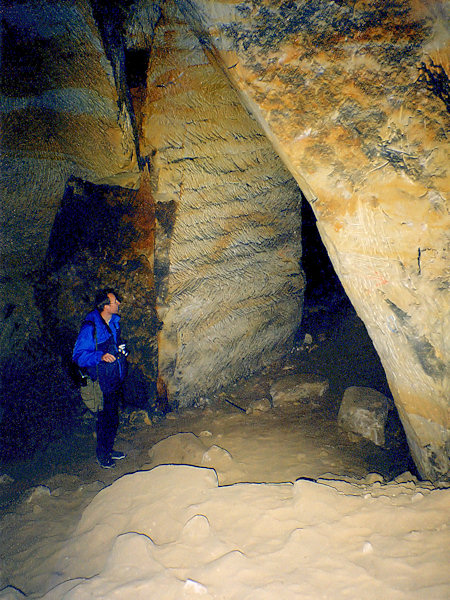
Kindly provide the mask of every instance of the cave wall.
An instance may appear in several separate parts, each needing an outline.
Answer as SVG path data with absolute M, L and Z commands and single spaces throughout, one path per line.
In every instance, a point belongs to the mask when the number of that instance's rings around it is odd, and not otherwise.
M 371 2 L 250 1 L 242 3 L 208 0 L 180 0 L 180 10 L 264 129 L 314 209 L 320 234 L 348 295 L 365 324 L 383 363 L 416 464 L 424 477 L 436 478 L 448 471 L 450 442 L 448 341 L 449 321 L 448 269 L 448 105 L 448 16 L 445 3 L 402 0 Z
M 294 179 L 282 164 L 256 121 L 249 115 L 217 65 L 211 66 L 200 45 L 171 4 L 140 2 L 127 14 L 125 2 L 73 2 L 11 3 L 3 25 L 11 47 L 3 81 L 3 117 L 7 127 L 3 159 L 16 164 L 14 174 L 3 179 L 8 208 L 2 228 L 10 237 L 9 263 L 5 263 L 4 314 L 3 352 L 18 353 L 22 332 L 30 332 L 29 322 L 37 324 L 33 335 L 43 337 L 67 359 L 82 316 L 89 309 L 96 287 L 116 285 L 123 297 L 124 332 L 130 342 L 130 362 L 143 375 L 149 394 L 159 371 L 163 396 L 167 390 L 171 403 L 185 405 L 273 361 L 284 353 L 300 322 L 304 282 L 301 270 L 300 192 Z M 141 228 L 134 202 L 138 188 L 152 203 L 155 219 L 151 240 Z M 46 211 L 46 219 L 29 220 L 25 212 Z M 172 94 L 173 74 L 181 78 Z M 140 177 L 145 164 L 149 170 L 148 179 Z M 31 254 L 26 237 L 31 237 L 35 252 Z M 29 298 L 25 306 L 23 289 L 27 286 Z M 11 127 L 11 106 L 17 125 Z M 25 138 L 32 123 L 33 138 Z M 129 234 L 129 248 L 123 245 Z M 28 162 L 34 177 L 29 177 Z
M 301 252 L 301 194 L 295 181 L 276 155 L 260 126 L 245 110 L 221 70 L 209 62 L 200 44 L 178 12 L 175 3 L 166 3 L 153 37 L 147 85 L 147 97 L 143 106 L 141 153 L 152 156 L 155 181 L 154 200 L 174 208 L 173 224 L 167 236 L 162 230 L 156 237 L 155 276 L 158 291 L 157 309 L 161 324 L 158 340 L 160 374 L 166 385 L 171 401 L 186 405 L 274 361 L 285 353 L 300 322 L 304 282 L 300 266 Z
M 72 2 L 7 2 L 2 8 L 2 24 L 0 106 L 2 126 L 0 195 L 2 199 L 0 259 L 2 288 L 0 313 L 2 329 L 0 337 L 0 356 L 19 350 L 30 336 L 39 335 L 39 314 L 35 308 L 33 285 L 46 253 L 55 215 L 62 200 L 67 182 L 72 176 L 93 182 L 114 176 L 124 185 L 134 185 L 132 174 L 137 174 L 136 153 L 126 112 L 120 109 L 112 66 L 106 56 L 101 36 L 88 1 L 76 0 Z
M 197 42 L 168 3 L 163 16 L 163 2 L 112 2 L 99 12 L 102 1 L 10 2 L 3 9 L 1 112 L 3 124 L 2 153 L 2 332 L 0 354 L 15 351 L 39 321 L 33 302 L 33 286 L 47 249 L 52 224 L 70 177 L 136 188 L 144 161 L 150 164 L 152 193 L 161 207 L 161 220 L 156 222 L 155 268 L 158 316 L 162 321 L 160 367 L 175 395 L 193 394 L 193 378 L 205 368 L 204 386 L 213 375 L 211 355 L 237 376 L 240 361 L 227 361 L 219 346 L 223 341 L 255 365 L 263 358 L 259 338 L 276 354 L 275 336 L 287 341 L 301 302 L 302 279 L 297 264 L 299 247 L 283 242 L 283 234 L 296 240 L 298 225 L 286 224 L 297 211 L 293 185 L 262 136 L 263 132 L 312 206 L 323 241 L 347 293 L 367 329 L 380 356 L 418 468 L 423 476 L 436 479 L 449 468 L 448 293 L 448 18 L 444 2 L 411 0 L 315 2 L 274 0 L 237 3 L 208 0 L 178 0 L 177 5 Z M 149 54 L 149 73 L 130 91 L 136 114 L 133 118 L 121 67 L 129 52 Z M 130 7 L 124 50 L 108 16 L 118 7 Z M 223 296 L 229 323 L 214 311 L 212 299 Z M 259 312 L 263 313 L 268 338 L 258 328 Z M 248 341 L 255 345 L 254 358 L 248 357 Z M 138 244 L 135 253 L 148 254 L 148 248 Z M 232 131 L 244 132 L 237 140 L 229 138 Z M 247 331 L 241 315 L 251 315 Z M 236 97 L 224 83 L 224 76 L 234 88 Z M 212 329 L 205 328 L 205 316 L 211 319 Z M 272 268 L 263 261 L 272 255 Z

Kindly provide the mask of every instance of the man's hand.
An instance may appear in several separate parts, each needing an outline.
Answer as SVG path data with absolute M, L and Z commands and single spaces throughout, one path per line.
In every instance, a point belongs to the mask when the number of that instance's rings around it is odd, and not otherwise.
M 116 361 L 116 357 L 113 355 L 109 353 L 105 353 L 102 357 L 102 359 L 101 360 L 108 363 L 111 363 Z

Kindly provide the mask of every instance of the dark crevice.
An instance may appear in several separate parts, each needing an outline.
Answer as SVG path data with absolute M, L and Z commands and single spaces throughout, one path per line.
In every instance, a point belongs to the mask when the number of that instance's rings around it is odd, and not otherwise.
M 130 89 L 142 87 L 146 86 L 147 71 L 150 55 L 150 51 L 145 49 L 125 49 L 125 72 L 127 80 L 127 84 Z
M 304 299 L 303 319 L 296 336 L 296 349 L 303 348 L 298 354 L 302 369 L 326 377 L 330 383 L 332 410 L 336 418 L 345 389 L 351 386 L 368 387 L 378 391 L 393 401 L 384 369 L 363 322 L 357 315 L 339 280 L 318 232 L 315 216 L 308 202 L 303 198 L 302 207 L 302 264 L 307 282 Z M 404 431 L 397 410 L 393 402 L 385 428 L 386 442 L 385 459 L 393 477 L 406 469 L 420 478 L 411 456 Z M 306 333 L 312 337 L 312 343 L 305 348 L 303 343 Z
M 134 108 L 127 75 L 127 69 L 130 65 L 130 58 L 127 62 L 126 51 L 125 24 L 129 9 L 134 0 L 91 0 L 92 4 L 93 14 L 98 26 L 106 55 L 112 65 L 117 92 L 119 113 L 125 109 L 129 116 L 131 124 L 137 160 L 140 169 L 143 169 L 145 162 L 140 155 L 139 134 Z M 135 70 L 131 75 L 136 76 Z
M 323 357 L 338 390 L 342 392 L 351 385 L 360 385 L 374 388 L 387 396 L 392 397 L 381 362 L 364 325 L 357 315 L 333 267 L 316 225 L 316 218 L 308 202 L 304 199 L 302 203 L 302 264 L 307 281 L 304 299 L 304 312 L 302 324 L 297 335 L 297 343 L 301 343 L 307 332 L 316 340 L 320 337 L 325 345 L 340 359 L 331 361 Z

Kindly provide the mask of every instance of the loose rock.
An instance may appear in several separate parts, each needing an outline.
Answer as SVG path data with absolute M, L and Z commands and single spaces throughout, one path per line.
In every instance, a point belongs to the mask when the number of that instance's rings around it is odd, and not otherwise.
M 353 386 L 345 389 L 338 416 L 338 423 L 343 429 L 351 434 L 356 434 L 365 438 L 380 446 L 384 446 L 385 442 L 385 426 L 391 403 L 389 399 L 379 392 L 370 388 Z

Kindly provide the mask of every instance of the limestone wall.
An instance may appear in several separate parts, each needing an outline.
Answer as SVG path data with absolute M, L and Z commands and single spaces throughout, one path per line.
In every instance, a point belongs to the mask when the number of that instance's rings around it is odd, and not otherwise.
M 53 221 L 69 177 L 133 187 L 138 176 L 135 122 L 140 129 L 140 155 L 149 162 L 156 215 L 154 274 L 144 273 L 149 289 L 155 281 L 157 297 L 159 370 L 173 398 L 184 404 L 281 355 L 300 318 L 303 281 L 300 266 L 299 186 L 315 210 L 320 233 L 348 295 L 365 324 L 382 361 L 417 465 L 424 477 L 437 478 L 448 470 L 449 429 L 448 134 L 448 19 L 444 2 L 423 0 L 361 1 L 254 1 L 177 0 L 180 17 L 169 3 L 134 2 L 128 16 L 128 43 L 130 49 L 143 49 L 150 57 L 147 86 L 134 92 L 136 120 L 132 118 L 124 74 L 116 72 L 125 56 L 110 20 L 108 37 L 102 36 L 88 0 L 9 2 L 3 7 L 2 74 L 0 106 L 2 116 L 1 229 L 2 279 L 0 357 L 23 342 L 37 324 L 32 284 L 45 254 Z M 153 252 L 135 222 L 138 241 L 123 259 L 132 270 L 135 258 L 148 258 Z M 154 373 L 155 343 L 151 340 L 148 373 Z M 139 352 L 145 352 L 145 327 L 139 330 Z M 111 3 L 111 13 L 127 4 Z
M 449 468 L 449 394 L 448 191 L 448 33 L 445 3 L 398 0 L 394 2 L 339 2 L 281 1 L 233 3 L 210 0 L 180 0 L 181 10 L 254 114 L 314 208 L 323 241 L 352 303 L 366 326 L 383 363 L 417 465 L 424 477 L 436 478 Z
M 1 168 L 0 262 L 2 274 L 1 314 L 3 318 L 0 342 L 0 356 L 21 344 L 36 324 L 32 286 L 35 271 L 39 268 L 45 255 L 53 222 L 67 182 L 71 175 L 92 181 L 96 181 L 133 168 L 134 148 L 125 142 L 127 123 L 120 123 L 115 85 L 111 65 L 106 58 L 101 39 L 88 0 L 8 3 L 2 9 L 2 75 L 0 95 L 0 108 L 2 121 Z M 24 330 L 17 336 L 17 328 Z
M 5 192 L 2 216 L 8 227 L 2 227 L 5 236 L 2 243 L 3 265 L 10 260 L 18 264 L 26 257 L 26 265 L 39 263 L 45 253 L 54 216 L 67 180 L 71 174 L 88 179 L 100 179 L 129 168 L 132 151 L 121 146 L 122 133 L 118 123 L 117 95 L 110 64 L 105 57 L 101 39 L 92 16 L 88 1 L 79 0 L 75 2 L 29 3 L 4 8 L 2 15 L 5 22 L 5 34 L 2 40 L 2 86 L 1 90 L 2 138 L 2 183 Z M 21 255 L 17 251 L 17 230 L 22 237 L 25 229 L 27 237 L 20 245 Z
M 152 162 L 156 179 L 154 194 L 156 202 L 175 206 L 173 226 L 167 236 L 161 228 L 156 236 L 155 278 L 158 289 L 157 311 L 162 324 L 158 340 L 160 374 L 167 386 L 170 400 L 185 405 L 271 362 L 287 351 L 288 344 L 300 322 L 304 281 L 301 272 L 300 192 L 295 181 L 281 163 L 259 125 L 247 113 L 221 71 L 209 63 L 200 45 L 172 5 L 167 4 L 154 36 L 148 78 L 147 101 L 143 108 L 143 155 L 155 154 Z

